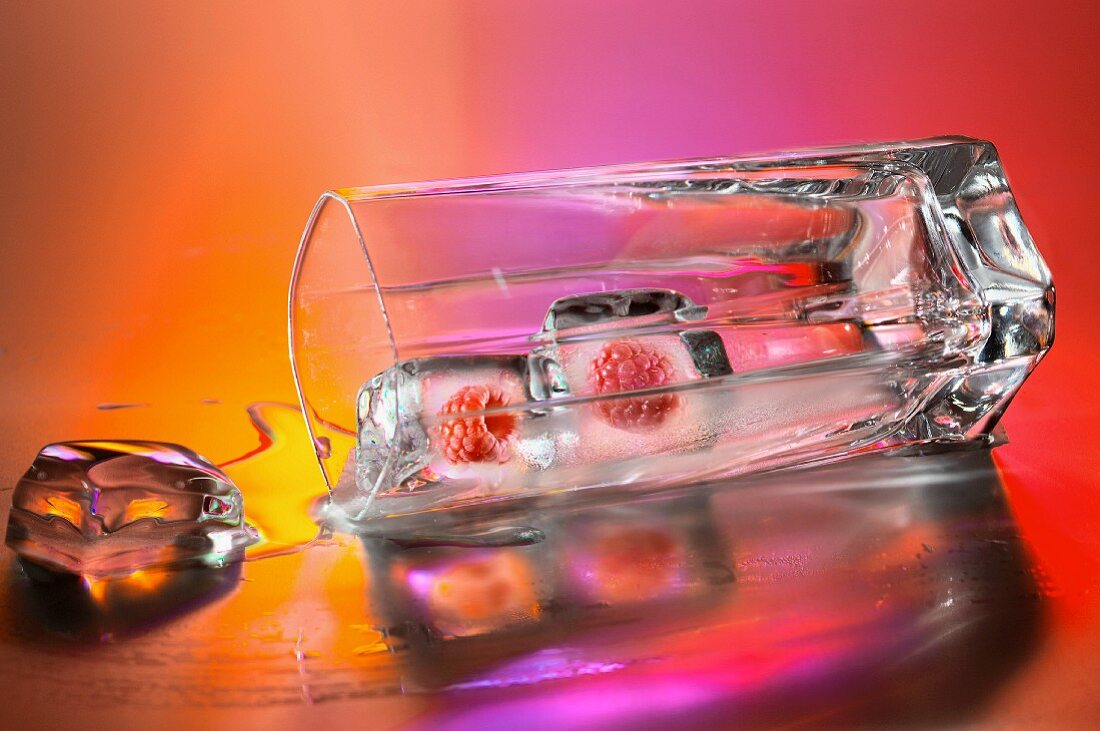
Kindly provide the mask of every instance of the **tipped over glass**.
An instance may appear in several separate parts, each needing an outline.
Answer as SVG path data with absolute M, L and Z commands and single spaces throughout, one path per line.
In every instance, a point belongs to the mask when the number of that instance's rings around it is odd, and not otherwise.
M 907 447 L 985 444 L 1007 404 L 1054 340 L 1054 298 L 1051 276 L 1024 225 L 992 144 L 963 137 L 705 160 L 606 167 L 336 191 L 322 195 L 303 234 L 290 292 L 290 350 L 301 403 L 331 495 L 325 518 L 351 526 L 522 497 L 544 499 L 588 488 L 654 489 Z

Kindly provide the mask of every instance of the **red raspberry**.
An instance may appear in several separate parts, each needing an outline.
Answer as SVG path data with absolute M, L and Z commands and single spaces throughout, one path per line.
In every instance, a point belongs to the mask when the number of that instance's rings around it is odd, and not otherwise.
M 596 394 L 609 394 L 671 385 L 674 381 L 674 367 L 668 356 L 652 346 L 633 339 L 623 339 L 606 344 L 589 366 L 589 381 Z M 629 430 L 645 430 L 659 425 L 682 404 L 680 396 L 670 393 L 660 393 L 626 399 L 611 399 L 596 403 L 596 411 L 602 419 L 617 428 Z
M 516 416 L 511 413 L 460 417 L 443 421 L 438 428 L 442 451 L 447 460 L 452 464 L 486 462 L 506 462 L 510 457 L 510 440 L 516 430 Z M 450 397 L 439 412 L 440 416 L 480 411 L 508 405 L 509 399 L 499 387 L 486 385 L 464 386 Z

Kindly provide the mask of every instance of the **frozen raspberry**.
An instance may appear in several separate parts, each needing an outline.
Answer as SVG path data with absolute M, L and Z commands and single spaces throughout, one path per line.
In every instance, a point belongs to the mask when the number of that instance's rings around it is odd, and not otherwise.
M 442 453 L 451 464 L 489 462 L 504 463 L 510 458 L 510 440 L 516 429 L 516 416 L 512 414 L 493 414 L 489 415 L 460 416 L 443 421 L 438 428 Z M 464 386 L 450 397 L 439 412 L 440 416 L 457 415 L 505 406 L 510 402 L 500 387 L 485 385 Z
M 610 394 L 671 385 L 674 381 L 674 368 L 669 358 L 657 348 L 633 339 L 623 339 L 606 344 L 589 366 L 589 381 L 596 394 Z M 596 412 L 607 422 L 617 428 L 631 430 L 645 430 L 659 425 L 682 404 L 678 394 L 658 393 L 626 399 L 611 399 L 596 403 Z

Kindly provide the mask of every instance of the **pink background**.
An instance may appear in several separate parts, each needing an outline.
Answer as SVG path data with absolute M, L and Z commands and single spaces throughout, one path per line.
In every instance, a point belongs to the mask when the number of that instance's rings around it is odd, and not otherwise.
M 9 486 L 41 441 L 97 435 L 177 439 L 221 460 L 249 449 L 255 435 L 194 405 L 216 397 L 237 415 L 251 401 L 295 399 L 285 351 L 285 293 L 296 242 L 316 196 L 327 188 L 512 171 L 958 134 L 988 138 L 998 145 L 1025 219 L 1054 273 L 1058 291 L 1058 343 L 1015 403 L 1006 422 L 1014 443 L 998 451 L 1018 521 L 1059 590 L 1060 630 L 1074 653 L 1028 669 L 1030 687 L 1057 686 L 1063 706 L 1081 711 L 1096 703 L 1059 680 L 1100 633 L 1096 602 L 1100 565 L 1097 355 L 1094 268 L 1100 151 L 1096 126 L 1099 4 L 1088 2 L 714 2 L 477 0 L 470 2 L 5 3 L 0 10 L 0 262 L 0 394 L 8 460 L 0 477 Z M 151 403 L 158 408 L 124 416 L 93 408 L 103 402 Z M 1045 713 L 1039 693 L 1003 710 L 1017 718 Z

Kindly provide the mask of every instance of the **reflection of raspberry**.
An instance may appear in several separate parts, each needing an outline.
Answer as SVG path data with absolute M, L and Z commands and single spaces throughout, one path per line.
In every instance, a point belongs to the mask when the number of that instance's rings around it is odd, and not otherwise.
M 539 601 L 535 591 L 536 581 L 525 558 L 515 554 L 497 552 L 487 556 L 454 556 L 461 562 L 447 567 L 435 576 L 426 598 L 433 625 L 443 634 L 457 636 L 471 636 L 493 631 L 514 623 L 536 620 L 539 610 Z
M 442 449 L 447 460 L 453 464 L 476 462 L 506 462 L 510 456 L 509 441 L 516 429 L 516 417 L 510 413 L 460 417 L 443 421 L 439 427 Z M 450 397 L 439 412 L 440 416 L 480 411 L 508 405 L 509 401 L 501 389 L 495 386 L 477 385 L 463 387 Z
M 605 345 L 589 366 L 589 380 L 597 394 L 609 394 L 671 385 L 674 381 L 673 365 L 667 356 L 652 346 L 633 339 L 623 339 Z M 677 394 L 659 393 L 634 398 L 602 400 L 595 405 L 597 413 L 614 427 L 631 430 L 644 430 L 661 424 L 668 415 L 681 406 L 681 399 Z
M 593 543 L 591 551 L 594 558 L 592 575 L 603 598 L 614 601 L 635 600 L 653 597 L 671 589 L 681 560 L 676 540 L 667 530 L 648 527 L 629 527 L 602 535 Z

